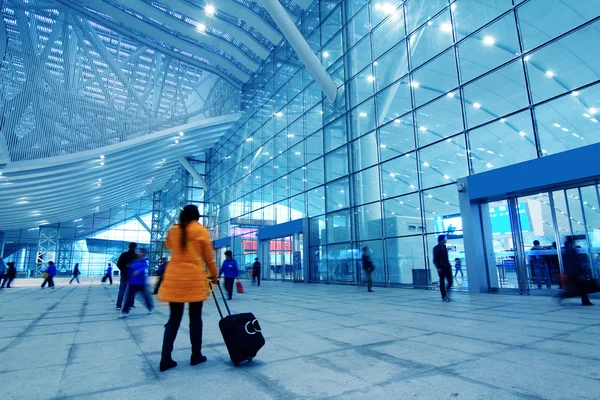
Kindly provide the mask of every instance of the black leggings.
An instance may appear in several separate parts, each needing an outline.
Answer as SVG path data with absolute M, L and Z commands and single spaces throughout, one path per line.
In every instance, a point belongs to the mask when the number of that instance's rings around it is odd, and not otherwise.
M 173 347 L 178 331 L 183 315 L 184 307 L 184 303 L 169 303 L 170 307 L 170 316 L 165 328 L 162 351 L 162 361 L 170 360 Z M 190 340 L 192 348 L 192 354 L 201 355 L 203 323 L 201 318 L 203 302 L 194 302 L 189 304 L 189 317 L 190 321 L 189 326 Z

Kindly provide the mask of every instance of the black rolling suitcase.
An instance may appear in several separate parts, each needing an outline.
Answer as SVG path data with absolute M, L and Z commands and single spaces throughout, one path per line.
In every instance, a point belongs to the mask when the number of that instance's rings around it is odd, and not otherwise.
M 224 317 L 223 316 L 214 291 L 212 293 L 219 313 L 221 317 L 219 324 L 220 329 L 231 359 L 231 360 L 236 367 L 243 361 L 251 361 L 256 355 L 259 350 L 264 346 L 265 342 L 259 323 L 252 313 L 242 313 L 232 315 L 226 301 L 222 290 L 219 283 L 217 284 L 227 310 L 228 315 Z

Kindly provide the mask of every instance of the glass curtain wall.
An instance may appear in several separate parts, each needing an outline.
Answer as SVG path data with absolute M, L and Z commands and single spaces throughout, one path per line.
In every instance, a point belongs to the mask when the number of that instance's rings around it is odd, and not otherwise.
M 457 191 L 454 184 L 457 178 L 553 154 L 600 141 L 597 115 L 600 108 L 600 56 L 588 47 L 600 39 L 600 2 L 589 0 L 459 0 L 321 1 L 304 12 L 297 26 L 339 87 L 336 103 L 330 104 L 287 42 L 279 44 L 242 92 L 243 117 L 238 129 L 225 136 L 210 153 L 207 173 L 210 228 L 216 238 L 232 236 L 250 220 L 253 226 L 270 225 L 302 217 L 310 218 L 309 276 L 312 281 L 361 282 L 360 254 L 362 246 L 370 246 L 376 267 L 375 283 L 425 286 L 437 281 L 430 255 L 438 234 L 449 233 L 452 262 L 458 259 L 466 273 Z

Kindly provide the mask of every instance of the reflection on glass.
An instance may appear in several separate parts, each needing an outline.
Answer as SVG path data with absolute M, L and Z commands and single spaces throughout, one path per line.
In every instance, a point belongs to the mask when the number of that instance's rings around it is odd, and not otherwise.
M 413 284 L 413 270 L 424 270 L 425 266 L 423 240 L 422 235 L 409 237 L 388 239 L 385 242 L 387 257 L 388 279 L 390 284 Z
M 468 132 L 472 172 L 477 173 L 537 158 L 537 153 L 530 112 L 528 110 L 486 125 Z
M 454 90 L 458 85 L 458 78 L 456 66 L 456 58 L 453 50 L 449 50 L 413 73 L 411 86 L 416 106 L 421 105 L 431 100 Z
M 423 146 L 463 131 L 464 127 L 460 97 L 458 91 L 449 93 L 445 96 L 415 111 L 418 139 L 419 146 Z
M 458 135 L 420 150 L 419 153 L 419 160 L 420 164 L 419 169 L 421 176 L 422 187 L 427 188 L 446 184 L 468 175 L 465 143 L 463 135 Z

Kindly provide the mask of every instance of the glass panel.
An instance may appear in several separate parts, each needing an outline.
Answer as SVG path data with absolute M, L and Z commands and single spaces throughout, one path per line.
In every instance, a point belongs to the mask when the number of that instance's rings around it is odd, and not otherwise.
M 351 158 L 353 166 L 353 171 L 358 171 L 372 166 L 378 163 L 377 154 L 377 141 L 375 132 L 364 136 L 352 143 L 352 156 Z
M 372 62 L 371 53 L 371 46 L 370 37 L 367 37 L 358 44 L 344 56 L 345 62 L 348 72 L 348 76 L 351 77 L 353 76 Z
M 528 110 L 468 132 L 468 138 L 470 146 L 470 153 L 472 172 L 477 173 L 537 158 L 537 153 L 530 112 Z
M 355 205 L 359 205 L 375 201 L 380 199 L 379 171 L 379 167 L 373 167 L 358 173 L 353 176 L 354 184 L 354 189 Z
M 326 221 L 327 229 L 327 239 L 329 244 L 330 243 L 349 242 L 351 239 L 351 231 L 350 210 L 346 210 L 327 215 Z
M 415 68 L 441 52 L 453 44 L 452 27 L 450 21 L 450 12 L 446 10 L 410 36 L 409 41 L 411 68 Z
M 369 97 L 373 95 L 373 85 L 375 78 L 372 73 L 372 68 L 369 66 L 352 79 L 348 81 L 347 85 L 349 104 L 350 107 L 354 107 L 365 100 Z
M 457 41 L 469 35 L 473 32 L 486 24 L 513 6 L 511 0 L 459 0 L 451 5 L 454 27 Z
M 421 234 L 424 232 L 424 228 L 421 215 L 421 210 L 419 194 L 416 193 L 383 201 L 384 213 L 385 237 L 391 237 Z
M 403 0 L 391 0 L 383 3 L 376 1 L 370 1 L 372 26 L 376 26 L 384 19 L 390 15 L 393 14 L 394 17 L 398 18 L 402 18 L 404 16 L 396 14 L 402 14 L 402 8 L 397 13 L 396 10 L 401 4 Z M 401 23 L 403 24 L 403 18 L 402 21 Z
M 416 191 L 418 187 L 418 182 L 415 153 L 409 153 L 405 155 L 381 164 L 381 179 L 383 187 L 383 198 L 393 197 L 399 195 Z
M 342 20 L 341 7 L 336 7 L 334 11 L 321 23 L 321 37 L 322 43 L 327 43 L 341 28 L 342 24 Z M 324 0 L 321 4 L 325 4 Z
M 590 252 L 592 260 L 588 274 L 595 279 L 600 279 L 600 216 L 596 185 L 579 188 L 580 189 L 586 226 L 586 231 L 585 233 L 589 241 L 590 247 Z
M 406 37 L 404 26 L 404 18 L 402 9 L 400 9 L 394 13 L 383 23 L 373 30 L 372 36 L 373 38 L 373 56 L 375 60 L 389 49 Z M 381 8 L 389 7 L 386 2 Z M 374 20 L 374 26 L 376 23 Z
M 377 202 L 356 208 L 357 228 L 356 230 L 357 234 L 357 239 L 362 241 L 365 240 L 379 239 L 383 236 L 382 229 L 382 225 L 381 204 Z
M 412 110 L 410 87 L 408 77 L 405 77 L 390 86 L 376 95 L 377 109 L 377 120 L 379 125 L 383 125 L 387 122 L 394 120 Z
M 320 104 L 314 107 L 305 114 L 304 118 L 304 122 L 306 134 L 310 135 L 312 133 L 322 128 L 323 126 L 323 112 Z
M 309 280 L 312 282 L 318 282 L 327 281 L 327 268 L 326 259 L 324 256 L 324 247 L 310 247 L 309 270 Z
M 414 127 L 412 114 L 408 114 L 396 119 L 378 130 L 379 142 L 380 160 L 384 161 L 415 149 Z
M 369 16 L 369 12 L 368 7 L 364 7 L 361 11 L 357 13 L 355 17 L 347 24 L 345 28 L 346 34 L 346 44 L 347 48 L 350 48 L 366 35 L 369 33 L 370 29 Z
M 307 189 L 310 189 L 320 185 L 324 184 L 324 158 L 320 158 L 308 164 L 303 168 L 306 168 L 306 178 L 307 180 L 306 185 Z
M 559 95 L 576 88 L 600 79 L 600 56 L 595 51 L 589 51 L 589 43 L 600 43 L 600 21 L 575 32 L 555 42 L 548 45 L 526 57 L 526 66 L 528 71 L 533 99 L 537 102 Z
M 428 64 L 413 73 L 411 85 L 415 102 L 415 106 L 419 106 L 452 90 L 458 86 L 458 78 L 455 54 L 453 50 L 449 50 Z
M 323 186 L 320 186 L 311 190 L 307 192 L 307 206 L 308 216 L 311 217 L 323 214 L 325 213 L 325 191 Z
M 517 14 L 524 50 L 526 51 L 538 46 L 600 15 L 600 2 L 594 1 L 572 1 L 566 2 L 563 0 L 531 0 L 517 8 Z
M 377 90 L 380 90 L 401 77 L 408 73 L 408 60 L 407 55 L 406 42 L 404 40 L 383 56 L 373 63 L 375 73 Z
M 341 244 L 339 245 L 333 245 L 327 246 L 327 265 L 329 277 L 328 278 L 329 282 L 333 283 L 338 282 L 354 282 L 354 255 L 355 251 L 350 244 Z
M 324 127 L 325 145 L 325 151 L 328 152 L 342 145 L 346 144 L 347 140 L 346 132 L 347 132 L 346 124 L 346 120 L 345 116 L 343 116 Z
M 536 107 L 534 111 L 535 122 L 537 126 L 540 146 L 543 155 L 553 154 L 595 143 L 600 142 L 600 130 L 598 126 L 598 115 L 600 108 L 600 85 L 595 85 L 579 92 L 578 96 L 568 95 Z
M 459 135 L 448 139 L 420 150 L 419 153 L 421 179 L 422 187 L 426 188 L 434 186 L 442 185 L 468 175 L 465 144 L 463 135 Z
M 448 5 L 448 0 L 410 0 L 405 3 L 406 21 L 407 30 L 410 33 L 423 24 L 431 19 L 435 15 Z
M 468 126 L 473 127 L 505 115 L 521 108 L 527 107 L 529 103 L 525 83 L 524 72 L 520 61 L 516 61 L 503 68 L 468 85 L 463 88 L 465 108 Z
M 321 54 L 323 67 L 327 68 L 334 64 L 343 54 L 342 34 L 341 30 L 328 44 L 324 45 Z
M 321 217 L 310 218 L 309 223 L 310 234 L 309 239 L 310 246 L 326 244 L 326 237 L 325 235 L 326 231 L 325 216 L 319 216 Z
M 306 144 L 306 161 L 309 162 L 323 155 L 323 131 L 318 131 L 310 136 L 305 140 Z
M 347 148 L 348 147 L 344 146 L 336 151 L 330 153 L 325 156 L 325 162 L 326 172 L 325 176 L 327 182 L 334 180 L 338 178 L 343 177 L 348 175 L 348 169 Z
M 388 274 L 388 282 L 392 284 L 413 284 L 413 270 L 422 270 L 426 269 L 424 255 L 423 236 L 413 236 L 411 237 L 389 239 L 385 240 L 386 252 L 387 256 L 386 263 Z
M 417 124 L 418 142 L 419 146 L 424 146 L 463 131 L 464 127 L 462 114 L 461 101 L 458 92 L 451 92 L 447 95 L 415 111 Z
M 519 44 L 514 16 L 511 13 L 464 41 L 458 47 L 462 81 L 466 82 L 495 68 L 516 57 L 520 52 Z
M 349 192 L 348 188 L 349 184 L 347 177 L 337 181 L 328 183 L 325 188 L 326 192 L 326 209 L 330 212 L 349 207 Z
M 456 186 L 452 184 L 446 186 L 433 189 L 423 192 L 423 200 L 424 214 L 427 232 L 438 234 L 446 233 L 451 230 L 449 226 L 458 227 L 462 231 L 462 220 L 460 216 L 460 210 Z
M 360 105 L 348 113 L 348 124 L 350 128 L 351 139 L 357 138 L 375 129 L 375 109 L 374 100 L 370 99 Z

